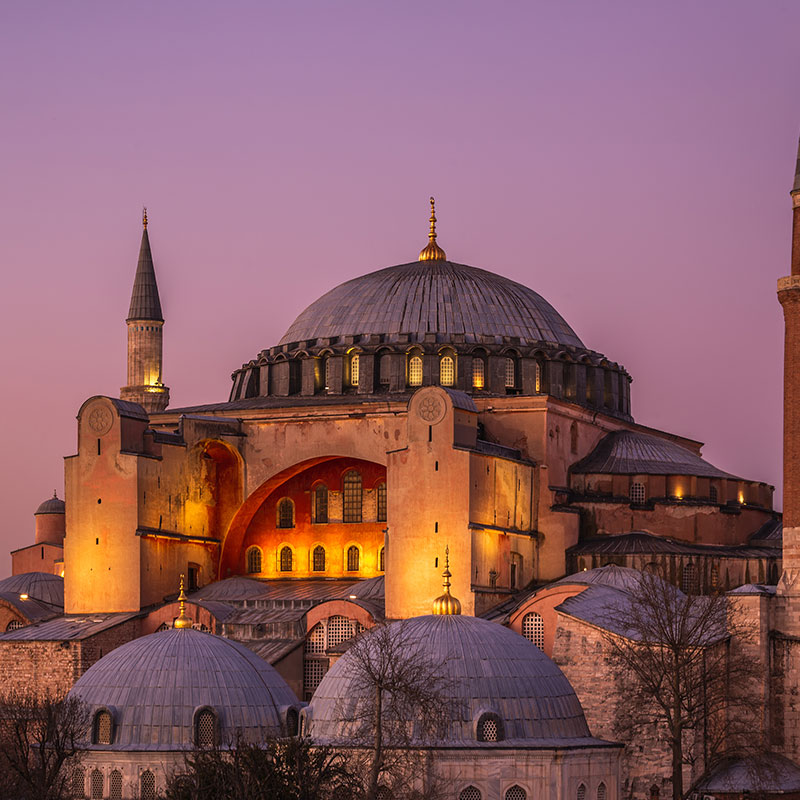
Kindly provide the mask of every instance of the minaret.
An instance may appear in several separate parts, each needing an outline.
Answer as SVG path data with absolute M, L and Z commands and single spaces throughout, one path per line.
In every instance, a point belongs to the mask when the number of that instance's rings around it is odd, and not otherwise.
M 785 324 L 784 357 L 783 504 L 783 572 L 778 589 L 779 594 L 786 596 L 800 596 L 800 146 L 794 183 L 791 193 L 793 212 L 791 263 L 791 275 L 778 279 L 778 298 L 783 308 Z
M 148 413 L 163 411 L 169 403 L 169 388 L 162 383 L 162 366 L 163 360 L 162 347 L 163 319 L 147 228 L 148 222 L 146 208 L 143 212 L 143 231 L 138 262 L 127 320 L 128 338 L 127 385 L 121 389 L 120 399 L 140 403 Z

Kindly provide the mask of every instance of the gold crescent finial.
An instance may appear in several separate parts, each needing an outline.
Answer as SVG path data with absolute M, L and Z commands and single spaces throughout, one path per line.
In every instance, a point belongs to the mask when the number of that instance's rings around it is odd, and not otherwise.
M 173 627 L 177 629 L 184 629 L 191 628 L 192 624 L 192 620 L 186 615 L 186 596 L 184 590 L 184 575 L 180 574 L 180 591 L 179 595 L 180 609 L 179 616 L 175 619 Z
M 143 227 L 146 231 L 148 225 L 147 208 L 143 206 L 142 219 Z
M 419 258 L 420 261 L 447 261 L 446 252 L 436 243 L 436 227 L 435 204 L 435 200 L 432 195 L 430 198 L 431 211 L 430 220 L 429 243 L 420 253 Z
M 443 572 L 443 594 L 436 598 L 433 603 L 433 615 L 461 615 L 461 602 L 450 594 L 450 579 L 452 576 L 449 567 L 449 544 L 445 552 L 445 568 Z

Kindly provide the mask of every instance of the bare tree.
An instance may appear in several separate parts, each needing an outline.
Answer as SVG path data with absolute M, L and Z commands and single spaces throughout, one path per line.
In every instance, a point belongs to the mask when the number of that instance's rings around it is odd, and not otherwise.
M 672 800 L 684 798 L 683 767 L 689 764 L 697 777 L 725 757 L 763 749 L 763 722 L 753 687 L 759 676 L 759 665 L 746 653 L 753 633 L 737 612 L 732 599 L 723 595 L 684 595 L 656 571 L 645 571 L 627 591 L 627 601 L 608 610 L 607 640 L 624 701 L 620 703 L 615 725 L 618 735 L 628 741 L 643 730 L 656 728 L 671 752 Z
M 451 724 L 452 684 L 445 664 L 434 661 L 407 620 L 376 626 L 355 639 L 347 654 L 352 697 L 343 699 L 347 706 L 341 717 L 349 719 L 348 740 L 354 751 L 353 760 L 361 762 L 359 770 L 364 776 L 364 800 L 376 800 L 382 796 L 428 798 L 437 796 L 438 790 L 425 746 L 440 740 Z
M 11 692 L 0 699 L 0 794 L 4 797 L 14 797 L 20 800 L 59 800 L 70 796 L 69 779 L 72 769 L 79 761 L 78 743 L 85 740 L 89 725 L 89 712 L 78 699 L 40 696 L 29 693 Z

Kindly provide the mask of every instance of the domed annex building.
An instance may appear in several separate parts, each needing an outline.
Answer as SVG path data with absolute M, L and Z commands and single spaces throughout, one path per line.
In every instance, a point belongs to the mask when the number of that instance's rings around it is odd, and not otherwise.
M 363 274 L 334 288 L 301 312 L 278 343 L 254 342 L 252 358 L 234 370 L 228 401 L 172 409 L 162 359 L 164 324 L 146 215 L 128 315 L 127 380 L 118 397 L 90 396 L 77 411 L 77 451 L 65 459 L 65 504 L 39 507 L 35 543 L 13 554 L 14 578 L 36 571 L 63 582 L 63 602 L 23 613 L 24 602 L 50 603 L 26 590 L 0 588 L 0 664 L 11 685 L 87 692 L 112 658 L 140 663 L 149 649 L 185 642 L 212 642 L 209 659 L 250 653 L 278 674 L 298 700 L 275 705 L 274 726 L 285 725 L 285 709 L 306 702 L 307 731 L 334 742 L 348 724 L 334 710 L 347 682 L 348 652 L 356 635 L 386 620 L 412 620 L 457 677 L 456 713 L 439 762 L 455 798 L 519 800 L 536 796 L 581 800 L 667 797 L 671 792 L 669 754 L 656 740 L 624 741 L 624 753 L 612 745 L 614 722 L 604 698 L 615 686 L 603 648 L 603 599 L 625 595 L 629 572 L 657 567 L 686 594 L 736 591 L 753 617 L 764 665 L 763 697 L 782 712 L 763 717 L 772 748 L 786 759 L 800 760 L 800 727 L 791 668 L 800 635 L 793 604 L 800 585 L 799 504 L 800 415 L 800 345 L 800 185 L 797 181 L 792 275 L 780 285 L 787 327 L 785 518 L 772 508 L 773 486 L 717 468 L 703 458 L 701 442 L 646 426 L 634 418 L 630 376 L 621 364 L 587 346 L 549 302 L 531 289 L 485 269 L 450 261 L 438 241 L 432 201 L 428 243 L 414 261 Z M 427 617 L 438 594 L 447 546 L 460 616 Z M 87 797 L 112 797 L 112 751 L 97 744 L 96 768 L 105 776 L 99 789 L 85 775 Z M 474 727 L 483 712 L 492 714 L 503 741 L 478 740 Z M 195 631 L 170 631 L 183 614 L 175 589 L 181 574 L 187 577 L 186 615 Z M 125 699 L 101 699 L 125 737 Z M 181 747 L 191 742 L 193 719 L 184 708 Z

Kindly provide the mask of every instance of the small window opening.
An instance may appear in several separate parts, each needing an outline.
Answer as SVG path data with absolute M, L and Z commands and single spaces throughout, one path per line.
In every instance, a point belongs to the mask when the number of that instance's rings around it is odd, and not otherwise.
M 328 523 L 328 503 L 329 495 L 327 486 L 320 484 L 314 489 L 313 520 L 315 523 L 322 524 Z
M 439 467 L 439 462 L 437 461 L 435 461 L 435 471 L 438 471 Z
M 386 483 L 380 483 L 377 487 L 377 521 L 382 522 L 387 521 L 387 490 Z
M 293 568 L 293 554 L 291 549 L 289 546 L 285 546 L 280 550 L 279 564 L 281 572 L 291 572 Z
M 142 772 L 140 778 L 140 800 L 156 800 L 155 781 L 154 775 L 151 771 L 147 770 Z
M 597 800 L 606 800 L 607 792 L 605 783 L 601 782 L 598 786 L 597 791 L 597 795 L 596 793 Z
M 360 552 L 357 546 L 351 545 L 347 551 L 347 570 L 351 572 L 358 571 L 360 562 Z
M 379 571 L 384 572 L 385 570 L 385 547 L 381 547 L 379 551 L 378 567 Z
M 198 747 L 210 747 L 214 745 L 215 739 L 215 713 L 209 709 L 202 709 L 197 715 L 195 725 L 195 742 Z
M 504 796 L 504 800 L 527 800 L 527 795 L 525 791 L 522 787 L 517 784 L 515 784 L 506 791 Z
M 98 456 L 101 455 L 101 440 L 99 437 L 97 440 L 97 454 Z
M 104 777 L 102 773 L 99 769 L 94 769 L 90 775 L 90 797 L 94 800 L 102 800 L 104 792 Z
M 360 473 L 354 469 L 346 472 L 343 478 L 343 522 L 348 523 L 360 523 L 362 520 L 362 503 L 363 499 L 362 484 L 362 479 Z
M 480 357 L 474 357 L 472 363 L 472 385 L 473 389 L 480 390 L 485 387 L 485 367 L 484 360 Z
M 576 800 L 586 800 L 586 788 L 585 784 L 581 783 L 577 790 L 576 796 Z
M 455 379 L 455 363 L 453 357 L 445 354 L 440 361 L 440 382 L 442 386 L 450 386 L 454 385 Z
M 630 499 L 632 504 L 640 505 L 646 503 L 646 492 L 644 484 L 639 482 L 635 482 L 630 485 Z
M 506 388 L 514 388 L 516 385 L 516 366 L 514 358 L 507 357 L 505 360 L 505 379 L 504 383 Z
M 544 624 L 542 616 L 536 612 L 530 612 L 523 617 L 522 624 L 522 635 L 540 649 L 544 649 Z
M 262 572 L 262 553 L 260 548 L 254 546 L 248 549 L 247 554 L 247 572 L 251 574 L 256 574 Z
M 294 503 L 288 498 L 283 498 L 278 502 L 277 513 L 277 527 L 282 529 L 293 528 L 294 526 Z
M 417 355 L 413 355 L 409 360 L 408 365 L 408 382 L 410 386 L 415 387 L 421 386 L 423 381 L 423 362 L 421 357 Z
M 352 354 L 350 361 L 350 385 L 356 387 L 359 385 L 359 354 Z
M 325 550 L 323 546 L 319 545 L 314 548 L 312 556 L 312 570 L 316 572 L 321 572 L 325 571 Z
M 489 712 L 484 714 L 480 717 L 476 728 L 477 740 L 480 742 L 495 742 L 502 741 L 504 738 L 502 722 L 497 714 Z
M 479 789 L 473 785 L 470 785 L 462 790 L 459 795 L 459 800 L 482 800 L 482 795 Z

